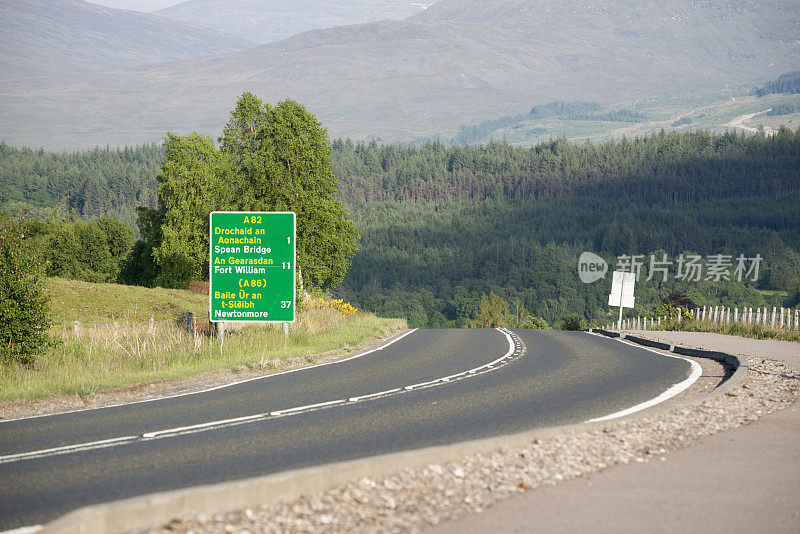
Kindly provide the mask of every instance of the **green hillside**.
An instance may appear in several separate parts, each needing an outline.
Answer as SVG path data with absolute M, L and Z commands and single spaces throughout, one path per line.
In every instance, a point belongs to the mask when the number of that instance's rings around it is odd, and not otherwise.
M 405 321 L 379 318 L 364 312 L 343 312 L 333 302 L 316 300 L 308 304 L 291 327 L 289 339 L 285 338 L 278 325 L 252 326 L 241 329 L 232 324 L 223 345 L 220 339 L 207 337 L 203 319 L 207 318 L 208 296 L 183 290 L 155 289 L 50 278 L 46 284 L 55 321 L 51 333 L 56 341 L 30 368 L 8 364 L 0 365 L 0 402 L 33 400 L 54 395 L 77 395 L 85 397 L 103 389 L 127 387 L 213 372 L 264 373 L 313 363 L 321 357 L 350 352 L 405 327 Z M 186 312 L 193 312 L 200 323 L 196 335 L 188 333 L 180 323 Z
M 575 141 L 589 140 L 595 142 L 655 134 L 662 130 L 682 132 L 702 130 L 721 132 L 729 130 L 752 133 L 763 127 L 766 134 L 776 133 L 782 125 L 794 130 L 800 123 L 800 94 L 766 93 L 758 96 L 748 89 L 732 91 L 712 92 L 686 97 L 652 98 L 601 107 L 598 103 L 558 102 L 534 106 L 530 112 L 500 117 L 469 126 L 462 126 L 451 140 L 454 144 L 487 142 L 492 139 L 505 140 L 514 145 L 529 146 L 558 136 Z
M 656 310 L 663 290 L 676 289 L 689 292 L 697 303 L 744 305 L 796 305 L 800 286 L 800 229 L 797 218 L 800 189 L 800 132 L 783 128 L 774 135 L 737 133 L 673 132 L 594 144 L 555 139 L 523 148 L 500 142 L 474 146 L 428 143 L 422 146 L 384 145 L 337 140 L 333 144 L 332 158 L 339 184 L 339 195 L 362 233 L 360 251 L 353 257 L 351 269 L 335 293 L 362 308 L 384 315 L 407 318 L 413 326 L 464 326 L 473 318 L 481 295 L 493 292 L 510 301 L 518 297 L 528 310 L 554 324 L 577 311 L 587 320 L 602 320 L 608 309 L 604 301 L 608 281 L 582 285 L 576 275 L 577 257 L 586 250 L 600 255 L 612 264 L 619 255 L 667 254 L 673 261 L 681 254 L 716 255 L 764 257 L 757 281 L 701 281 L 697 283 L 652 283 L 643 285 L 636 313 Z M 153 147 L 143 147 L 121 152 L 75 154 L 73 163 L 100 155 L 128 163 L 133 174 L 138 160 L 142 177 L 158 157 Z M 8 152 L 12 161 L 23 153 L 30 169 L 46 169 L 48 163 L 67 156 L 15 149 Z M 108 198 L 134 203 L 124 190 L 114 189 L 122 182 L 109 182 Z M 64 200 L 44 195 L 44 205 L 58 205 Z M 63 174 L 42 173 L 42 184 Z
M 658 276 L 637 286 L 637 313 L 655 313 L 667 291 L 687 292 L 696 304 L 723 304 L 733 306 L 797 305 L 800 286 L 800 224 L 796 216 L 800 197 L 800 131 L 782 129 L 775 136 L 734 134 L 672 133 L 596 145 L 574 144 L 558 139 L 524 148 L 498 142 L 476 147 L 428 143 L 422 147 L 335 142 L 334 159 L 341 173 L 340 194 L 350 207 L 363 241 L 338 294 L 376 313 L 406 317 L 412 326 L 464 326 L 474 319 L 481 296 L 493 292 L 510 301 L 518 298 L 528 311 L 554 325 L 575 312 L 596 323 L 608 319 L 607 296 L 611 279 L 583 285 L 577 278 L 577 259 L 584 250 L 603 256 L 612 269 L 621 255 L 641 255 L 648 275 L 650 254 L 660 261 L 665 253 L 673 263 L 666 282 Z M 675 280 L 679 255 L 700 255 L 705 270 L 711 255 L 763 257 L 757 280 L 737 280 L 731 267 L 728 279 Z M 780 290 L 782 294 L 764 294 L 761 289 Z
M 99 323 L 110 324 L 116 322 L 148 323 L 151 316 L 157 321 L 175 322 L 183 314 L 191 312 L 200 319 L 207 318 L 209 296 L 184 290 L 157 288 L 148 288 L 105 283 L 95 283 L 57 278 L 48 278 L 46 289 L 51 299 L 54 323 L 70 327 L 75 320 L 87 324 Z

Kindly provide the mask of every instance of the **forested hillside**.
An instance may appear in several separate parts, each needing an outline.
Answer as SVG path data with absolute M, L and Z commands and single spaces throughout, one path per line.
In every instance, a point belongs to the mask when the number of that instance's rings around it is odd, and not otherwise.
M 367 144 L 341 140 L 333 142 L 332 158 L 339 185 L 339 195 L 363 236 L 345 280 L 333 290 L 358 306 L 382 314 L 407 317 L 414 326 L 465 326 L 475 319 L 482 296 L 492 292 L 512 303 L 516 298 L 528 311 L 554 325 L 574 312 L 593 322 L 607 319 L 609 279 L 587 285 L 578 281 L 577 258 L 587 250 L 606 258 L 612 270 L 619 255 L 642 255 L 646 274 L 650 255 L 667 255 L 673 264 L 681 254 L 701 256 L 706 264 L 713 255 L 763 257 L 756 279 L 724 279 L 676 280 L 674 263 L 667 280 L 657 278 L 637 284 L 637 311 L 656 312 L 665 293 L 675 289 L 685 292 L 696 304 L 757 305 L 797 305 L 800 274 L 800 131 L 780 130 L 775 136 L 734 134 L 673 133 L 598 144 L 575 144 L 559 138 L 527 149 L 498 142 L 477 146 L 447 146 L 439 142 L 416 146 Z M 104 206 L 123 211 L 155 199 L 155 176 L 160 170 L 161 149 L 155 145 L 120 151 L 97 150 L 71 155 L 2 147 L 0 162 L 4 208 L 18 205 L 8 199 L 40 206 L 59 206 L 87 217 L 103 214 Z M 101 193 L 85 199 L 87 176 Z M 24 178 L 11 169 L 24 169 Z
M 140 206 L 156 207 L 156 176 L 160 171 L 163 155 L 163 148 L 156 144 L 122 149 L 94 149 L 78 153 L 51 153 L 43 150 L 19 149 L 0 141 L 0 205 L 13 214 L 22 213 L 42 217 L 54 208 L 64 214 L 75 214 L 84 218 L 93 218 L 108 215 L 119 218 L 131 225 L 135 223 L 135 207 Z
M 421 147 L 353 143 L 341 140 L 334 142 L 334 162 L 340 173 L 340 195 L 345 202 L 354 205 L 379 201 L 437 201 L 456 198 L 482 199 L 500 196 L 511 198 L 545 198 L 568 193 L 584 198 L 636 199 L 679 203 L 753 197 L 775 197 L 800 190 L 798 171 L 800 167 L 800 133 L 782 129 L 775 137 L 756 136 L 746 137 L 730 131 L 721 135 L 698 132 L 683 134 L 673 133 L 600 144 L 574 144 L 558 138 L 526 149 L 499 142 L 478 146 L 447 146 L 441 143 L 429 143 Z
M 577 258 L 585 250 L 602 255 L 612 267 L 618 255 L 637 255 L 676 258 L 679 254 L 763 256 L 764 260 L 757 280 L 677 281 L 673 278 L 637 285 L 637 309 L 655 313 L 668 290 L 684 291 L 698 304 L 759 305 L 796 303 L 800 277 L 800 133 L 782 129 L 775 137 L 707 133 L 673 134 L 594 145 L 576 145 L 559 139 L 527 149 L 496 142 L 476 147 L 430 143 L 421 147 L 334 142 L 334 160 L 339 168 L 341 197 L 350 205 L 362 234 L 362 245 L 340 290 L 343 295 L 369 310 L 406 317 L 416 326 L 464 326 L 476 318 L 481 295 L 493 292 L 510 301 L 519 299 L 528 311 L 554 324 L 574 312 L 593 322 L 607 320 L 609 280 L 587 285 L 578 281 Z M 756 289 L 778 290 L 789 295 L 787 301 Z
M 638 122 L 646 120 L 646 116 L 640 113 L 626 109 L 605 110 L 600 104 L 592 102 L 563 102 L 559 101 L 535 106 L 528 113 L 505 116 L 483 122 L 477 125 L 460 127 L 458 132 L 450 141 L 455 144 L 472 144 L 484 140 L 497 130 L 502 128 L 517 127 L 522 123 L 532 120 L 554 117 L 572 120 L 619 122 Z
M 800 71 L 797 71 L 784 74 L 778 77 L 777 79 L 766 84 L 756 90 L 756 95 L 760 97 L 768 94 L 783 93 L 800 93 Z

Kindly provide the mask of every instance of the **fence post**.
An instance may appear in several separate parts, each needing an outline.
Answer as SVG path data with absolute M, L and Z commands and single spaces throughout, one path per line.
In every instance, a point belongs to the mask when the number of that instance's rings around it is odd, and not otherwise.
M 74 321 L 73 328 L 73 334 L 76 339 L 79 338 L 80 334 L 80 322 L 78 321 Z
M 148 335 L 152 335 L 154 330 L 154 317 L 155 316 L 151 315 L 149 320 Z
M 772 311 L 771 322 L 771 327 L 774 328 L 775 328 L 776 324 L 776 307 L 773 307 Z
M 284 333 L 285 338 L 288 338 L 289 336 L 289 323 L 287 322 L 283 322 L 282 325 L 283 335 Z

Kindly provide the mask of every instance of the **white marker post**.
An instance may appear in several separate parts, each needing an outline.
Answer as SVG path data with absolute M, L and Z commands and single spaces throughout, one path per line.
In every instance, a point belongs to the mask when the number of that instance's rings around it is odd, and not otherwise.
M 618 330 L 622 330 L 622 315 L 624 307 L 634 308 L 634 291 L 636 276 L 634 272 L 628 272 L 614 271 L 613 275 L 611 292 L 609 296 L 609 306 L 619 306 L 620 310 L 619 313 Z

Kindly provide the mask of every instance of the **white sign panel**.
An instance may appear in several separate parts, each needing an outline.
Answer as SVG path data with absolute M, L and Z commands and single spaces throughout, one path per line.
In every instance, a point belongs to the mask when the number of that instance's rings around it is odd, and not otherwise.
M 609 305 L 632 308 L 634 307 L 634 290 L 636 278 L 635 273 L 629 272 L 614 271 L 613 274 L 611 292 L 609 296 Z

